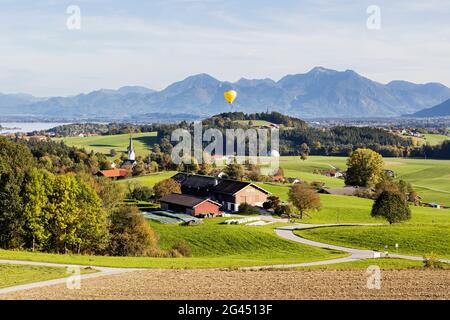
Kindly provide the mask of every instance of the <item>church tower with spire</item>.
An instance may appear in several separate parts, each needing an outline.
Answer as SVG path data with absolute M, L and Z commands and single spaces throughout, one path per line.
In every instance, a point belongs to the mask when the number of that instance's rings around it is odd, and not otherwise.
M 131 129 L 130 132 L 129 144 L 127 148 L 127 159 L 122 163 L 121 167 L 124 168 L 133 168 L 136 164 L 136 157 L 134 148 L 133 143 L 133 139 Z
M 130 133 L 129 145 L 127 149 L 128 155 L 128 159 L 130 162 L 134 162 L 135 160 L 135 153 L 133 145 L 133 140 L 131 130 Z

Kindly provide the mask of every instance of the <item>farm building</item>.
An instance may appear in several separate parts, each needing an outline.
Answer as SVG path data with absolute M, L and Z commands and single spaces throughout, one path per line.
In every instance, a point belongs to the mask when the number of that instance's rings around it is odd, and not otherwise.
M 164 210 L 169 210 L 177 212 L 183 212 L 194 216 L 217 215 L 219 212 L 220 204 L 214 201 L 189 195 L 181 194 L 173 194 L 175 193 L 164 196 L 160 199 L 161 209 Z
M 182 193 L 184 194 L 211 199 L 221 204 L 221 209 L 227 211 L 237 211 L 241 203 L 245 203 L 256 206 L 261 206 L 267 199 L 269 192 L 252 183 L 226 179 L 221 179 L 209 176 L 193 175 L 182 173 L 178 173 L 171 178 L 180 183 Z
M 116 169 L 117 168 L 113 169 L 107 170 L 102 170 L 97 173 L 98 176 L 102 176 L 110 178 L 123 178 L 127 176 L 128 170 L 124 169 Z

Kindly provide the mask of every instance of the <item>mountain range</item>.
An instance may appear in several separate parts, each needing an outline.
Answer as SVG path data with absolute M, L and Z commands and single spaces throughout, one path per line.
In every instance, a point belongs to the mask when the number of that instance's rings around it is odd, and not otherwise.
M 450 99 L 449 99 L 440 104 L 435 106 L 431 108 L 424 109 L 411 115 L 413 117 L 421 118 L 442 117 L 450 117 Z
M 194 75 L 175 83 L 160 91 L 137 86 L 128 86 L 115 90 L 103 89 L 75 96 L 39 98 L 23 94 L 8 95 L 0 94 L 0 116 L 61 118 L 70 119 L 98 119 L 126 120 L 135 119 L 147 114 L 157 113 L 174 114 L 186 114 L 202 117 L 229 111 L 242 111 L 248 113 L 270 110 L 302 118 L 334 117 L 338 118 L 363 117 L 390 117 L 416 113 L 421 110 L 437 105 L 450 98 L 450 88 L 438 83 L 417 84 L 405 81 L 394 81 L 384 84 L 368 79 L 351 70 L 338 71 L 315 66 L 310 72 L 284 76 L 278 82 L 271 79 L 241 79 L 235 82 L 220 81 L 207 74 Z M 223 98 L 223 91 L 233 89 L 239 93 L 234 105 L 228 105 Z

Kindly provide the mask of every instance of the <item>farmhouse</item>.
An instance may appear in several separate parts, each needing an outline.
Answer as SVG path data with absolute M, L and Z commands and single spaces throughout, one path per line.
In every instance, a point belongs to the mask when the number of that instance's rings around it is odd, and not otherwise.
M 269 192 L 258 186 L 252 183 L 226 179 L 221 179 L 209 176 L 193 175 L 182 173 L 178 173 L 171 178 L 178 182 L 181 184 L 181 190 L 183 194 L 192 195 L 197 197 L 208 198 L 221 204 L 221 209 L 227 211 L 238 211 L 239 205 L 242 203 L 246 203 L 255 206 L 261 206 L 267 199 Z
M 194 216 L 217 215 L 219 212 L 220 204 L 211 200 L 197 197 L 189 195 L 177 194 L 173 193 L 165 196 L 160 199 L 161 209 L 164 210 L 170 210 L 179 212 L 183 212 Z
M 329 177 L 338 178 L 343 177 L 343 173 L 338 170 L 334 169 L 330 170 L 325 170 L 323 173 L 324 175 Z

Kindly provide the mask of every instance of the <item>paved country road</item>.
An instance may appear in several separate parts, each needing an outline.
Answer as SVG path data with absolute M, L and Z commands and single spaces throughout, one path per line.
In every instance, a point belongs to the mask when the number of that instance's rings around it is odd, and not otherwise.
M 350 254 L 349 256 L 341 258 L 335 259 L 304 263 L 295 264 L 275 265 L 248 267 L 240 268 L 246 270 L 276 269 L 281 268 L 290 268 L 323 265 L 340 263 L 386 256 L 382 253 L 372 250 L 357 249 L 323 243 L 306 239 L 299 236 L 293 233 L 294 230 L 298 230 L 311 228 L 326 227 L 360 226 L 368 226 L 379 225 L 377 224 L 303 224 L 297 223 L 290 226 L 281 227 L 274 229 L 277 235 L 285 239 L 312 246 L 328 249 L 342 251 Z M 423 257 L 419 256 L 415 256 L 394 254 L 389 254 L 388 257 L 419 261 L 423 261 Z M 266 221 L 279 222 L 285 222 L 288 220 L 282 219 L 277 219 L 272 217 L 262 216 L 260 217 Z M 450 263 L 450 260 L 446 259 L 441 259 L 440 262 Z
M 68 278 L 61 278 L 57 279 L 43 281 L 20 285 L 3 288 L 0 288 L 0 294 L 10 293 L 18 291 L 25 290 L 47 286 L 66 283 Z M 111 275 L 130 272 L 142 270 L 143 269 L 123 268 L 119 268 L 99 267 L 95 266 L 90 268 L 97 270 L 97 272 L 83 275 L 79 276 L 81 280 L 95 278 L 103 276 Z M 36 266 L 59 267 L 72 267 L 75 265 L 60 264 L 41 262 L 37 262 L 17 260 L 0 260 L 0 264 L 28 265 Z M 86 268 L 86 265 L 80 268 Z

